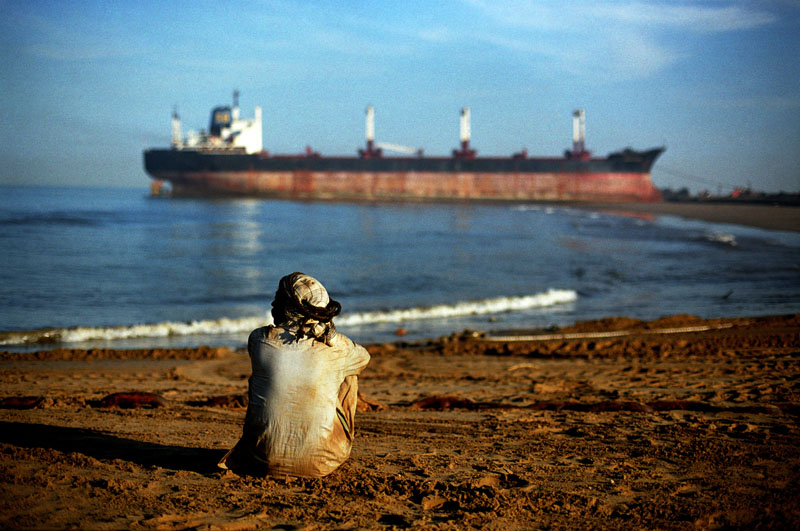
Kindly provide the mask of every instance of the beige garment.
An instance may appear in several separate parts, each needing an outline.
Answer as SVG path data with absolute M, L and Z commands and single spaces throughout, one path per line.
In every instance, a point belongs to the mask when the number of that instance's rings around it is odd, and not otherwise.
M 324 477 L 342 464 L 350 455 L 357 397 L 357 374 L 368 364 L 370 357 L 366 350 L 341 334 L 335 333 L 329 345 L 311 338 L 298 339 L 293 330 L 270 326 L 255 330 L 251 335 L 248 346 L 252 367 L 252 375 L 249 382 L 249 402 L 242 439 L 220 462 L 218 466 L 252 474 L 284 474 L 308 477 Z

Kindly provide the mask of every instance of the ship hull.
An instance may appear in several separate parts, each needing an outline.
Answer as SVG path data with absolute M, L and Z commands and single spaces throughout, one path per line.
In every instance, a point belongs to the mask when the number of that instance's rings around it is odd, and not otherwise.
M 145 152 L 145 169 L 153 179 L 171 182 L 173 196 L 206 196 L 229 195 L 311 200 L 393 201 L 403 200 L 570 201 L 655 201 L 660 199 L 660 193 L 650 180 L 650 167 L 663 150 L 658 149 L 642 152 L 627 151 L 607 157 L 583 160 L 562 158 L 479 158 L 469 159 L 447 158 L 325 158 L 317 156 L 272 157 L 261 154 L 222 153 L 182 150 L 154 149 Z

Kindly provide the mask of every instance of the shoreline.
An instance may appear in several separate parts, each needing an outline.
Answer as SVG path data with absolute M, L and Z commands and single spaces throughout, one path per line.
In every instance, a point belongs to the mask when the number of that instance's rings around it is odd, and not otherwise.
M 726 223 L 779 231 L 800 232 L 800 206 L 749 204 L 713 203 L 691 202 L 652 202 L 648 203 L 582 203 L 570 205 L 580 209 L 593 210 L 610 213 L 629 213 L 651 215 L 666 215 L 698 220 L 715 223 Z
M 420 342 L 367 345 L 373 360 L 359 377 L 360 402 L 352 457 L 337 471 L 323 479 L 241 477 L 214 465 L 239 438 L 251 365 L 246 353 L 225 348 L 45 351 L 34 355 L 0 354 L 0 479 L 4 495 L 0 501 L 0 526 L 6 528 L 99 529 L 403 528 L 677 528 L 761 527 L 794 528 L 800 526 L 800 459 L 796 453 L 800 444 L 800 315 L 707 319 L 679 314 L 649 322 L 617 316 L 536 333 L 536 337 L 495 338 L 465 333 Z M 139 393 L 136 408 L 108 398 L 118 392 Z

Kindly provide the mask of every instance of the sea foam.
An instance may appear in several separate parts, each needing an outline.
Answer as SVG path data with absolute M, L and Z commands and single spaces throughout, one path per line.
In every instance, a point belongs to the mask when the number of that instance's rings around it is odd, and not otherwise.
M 734 247 L 738 245 L 734 235 L 729 233 L 720 232 L 714 231 L 710 231 L 712 232 L 707 232 L 703 235 L 703 239 L 710 242 Z
M 270 315 L 237 318 L 225 318 L 184 322 L 168 322 L 112 327 L 83 327 L 6 332 L 0 332 L 0 345 L 20 345 L 64 343 L 77 343 L 99 340 L 117 340 L 137 338 L 157 338 L 181 336 L 249 333 L 253 329 L 273 323 Z M 343 326 L 358 326 L 381 323 L 401 323 L 414 320 L 444 319 L 464 316 L 493 314 L 543 308 L 577 301 L 577 294 L 574 290 L 551 289 L 545 292 L 524 296 L 502 297 L 473 301 L 457 302 L 453 304 L 343 314 L 336 319 L 336 324 Z
M 545 292 L 528 296 L 508 297 L 503 297 L 474 301 L 460 302 L 449 305 L 441 305 L 384 311 L 357 313 L 343 316 L 337 319 L 337 324 L 353 326 L 375 323 L 399 323 L 412 320 L 441 319 L 473 315 L 483 315 L 547 307 L 575 301 L 578 294 L 572 290 L 560 290 L 552 289 Z

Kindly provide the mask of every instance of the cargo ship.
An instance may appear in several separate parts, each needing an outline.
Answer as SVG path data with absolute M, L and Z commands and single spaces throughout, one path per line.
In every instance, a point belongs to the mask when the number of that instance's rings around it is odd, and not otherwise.
M 172 140 L 170 148 L 144 150 L 144 168 L 153 180 L 153 193 L 161 193 L 162 189 L 175 196 L 219 196 L 226 195 L 308 200 L 383 201 L 418 201 L 433 200 L 635 202 L 661 200 L 660 192 L 651 182 L 650 169 L 664 149 L 660 147 L 642 151 L 627 148 L 604 157 L 594 157 L 585 147 L 585 115 L 583 109 L 573 112 L 573 146 L 560 157 L 529 157 L 525 150 L 507 157 L 479 157 L 470 144 L 470 110 L 462 108 L 460 119 L 460 146 L 448 156 L 427 156 L 420 150 L 392 144 L 374 142 L 374 108 L 366 108 L 366 145 L 353 156 L 324 156 L 310 148 L 299 154 L 271 154 L 262 147 L 262 110 L 257 106 L 252 119 L 240 119 L 238 95 L 235 91 L 232 106 L 220 106 L 212 109 L 209 130 L 182 135 L 180 118 L 175 110 L 172 116 Z M 386 152 L 398 152 L 402 155 L 390 155 Z

